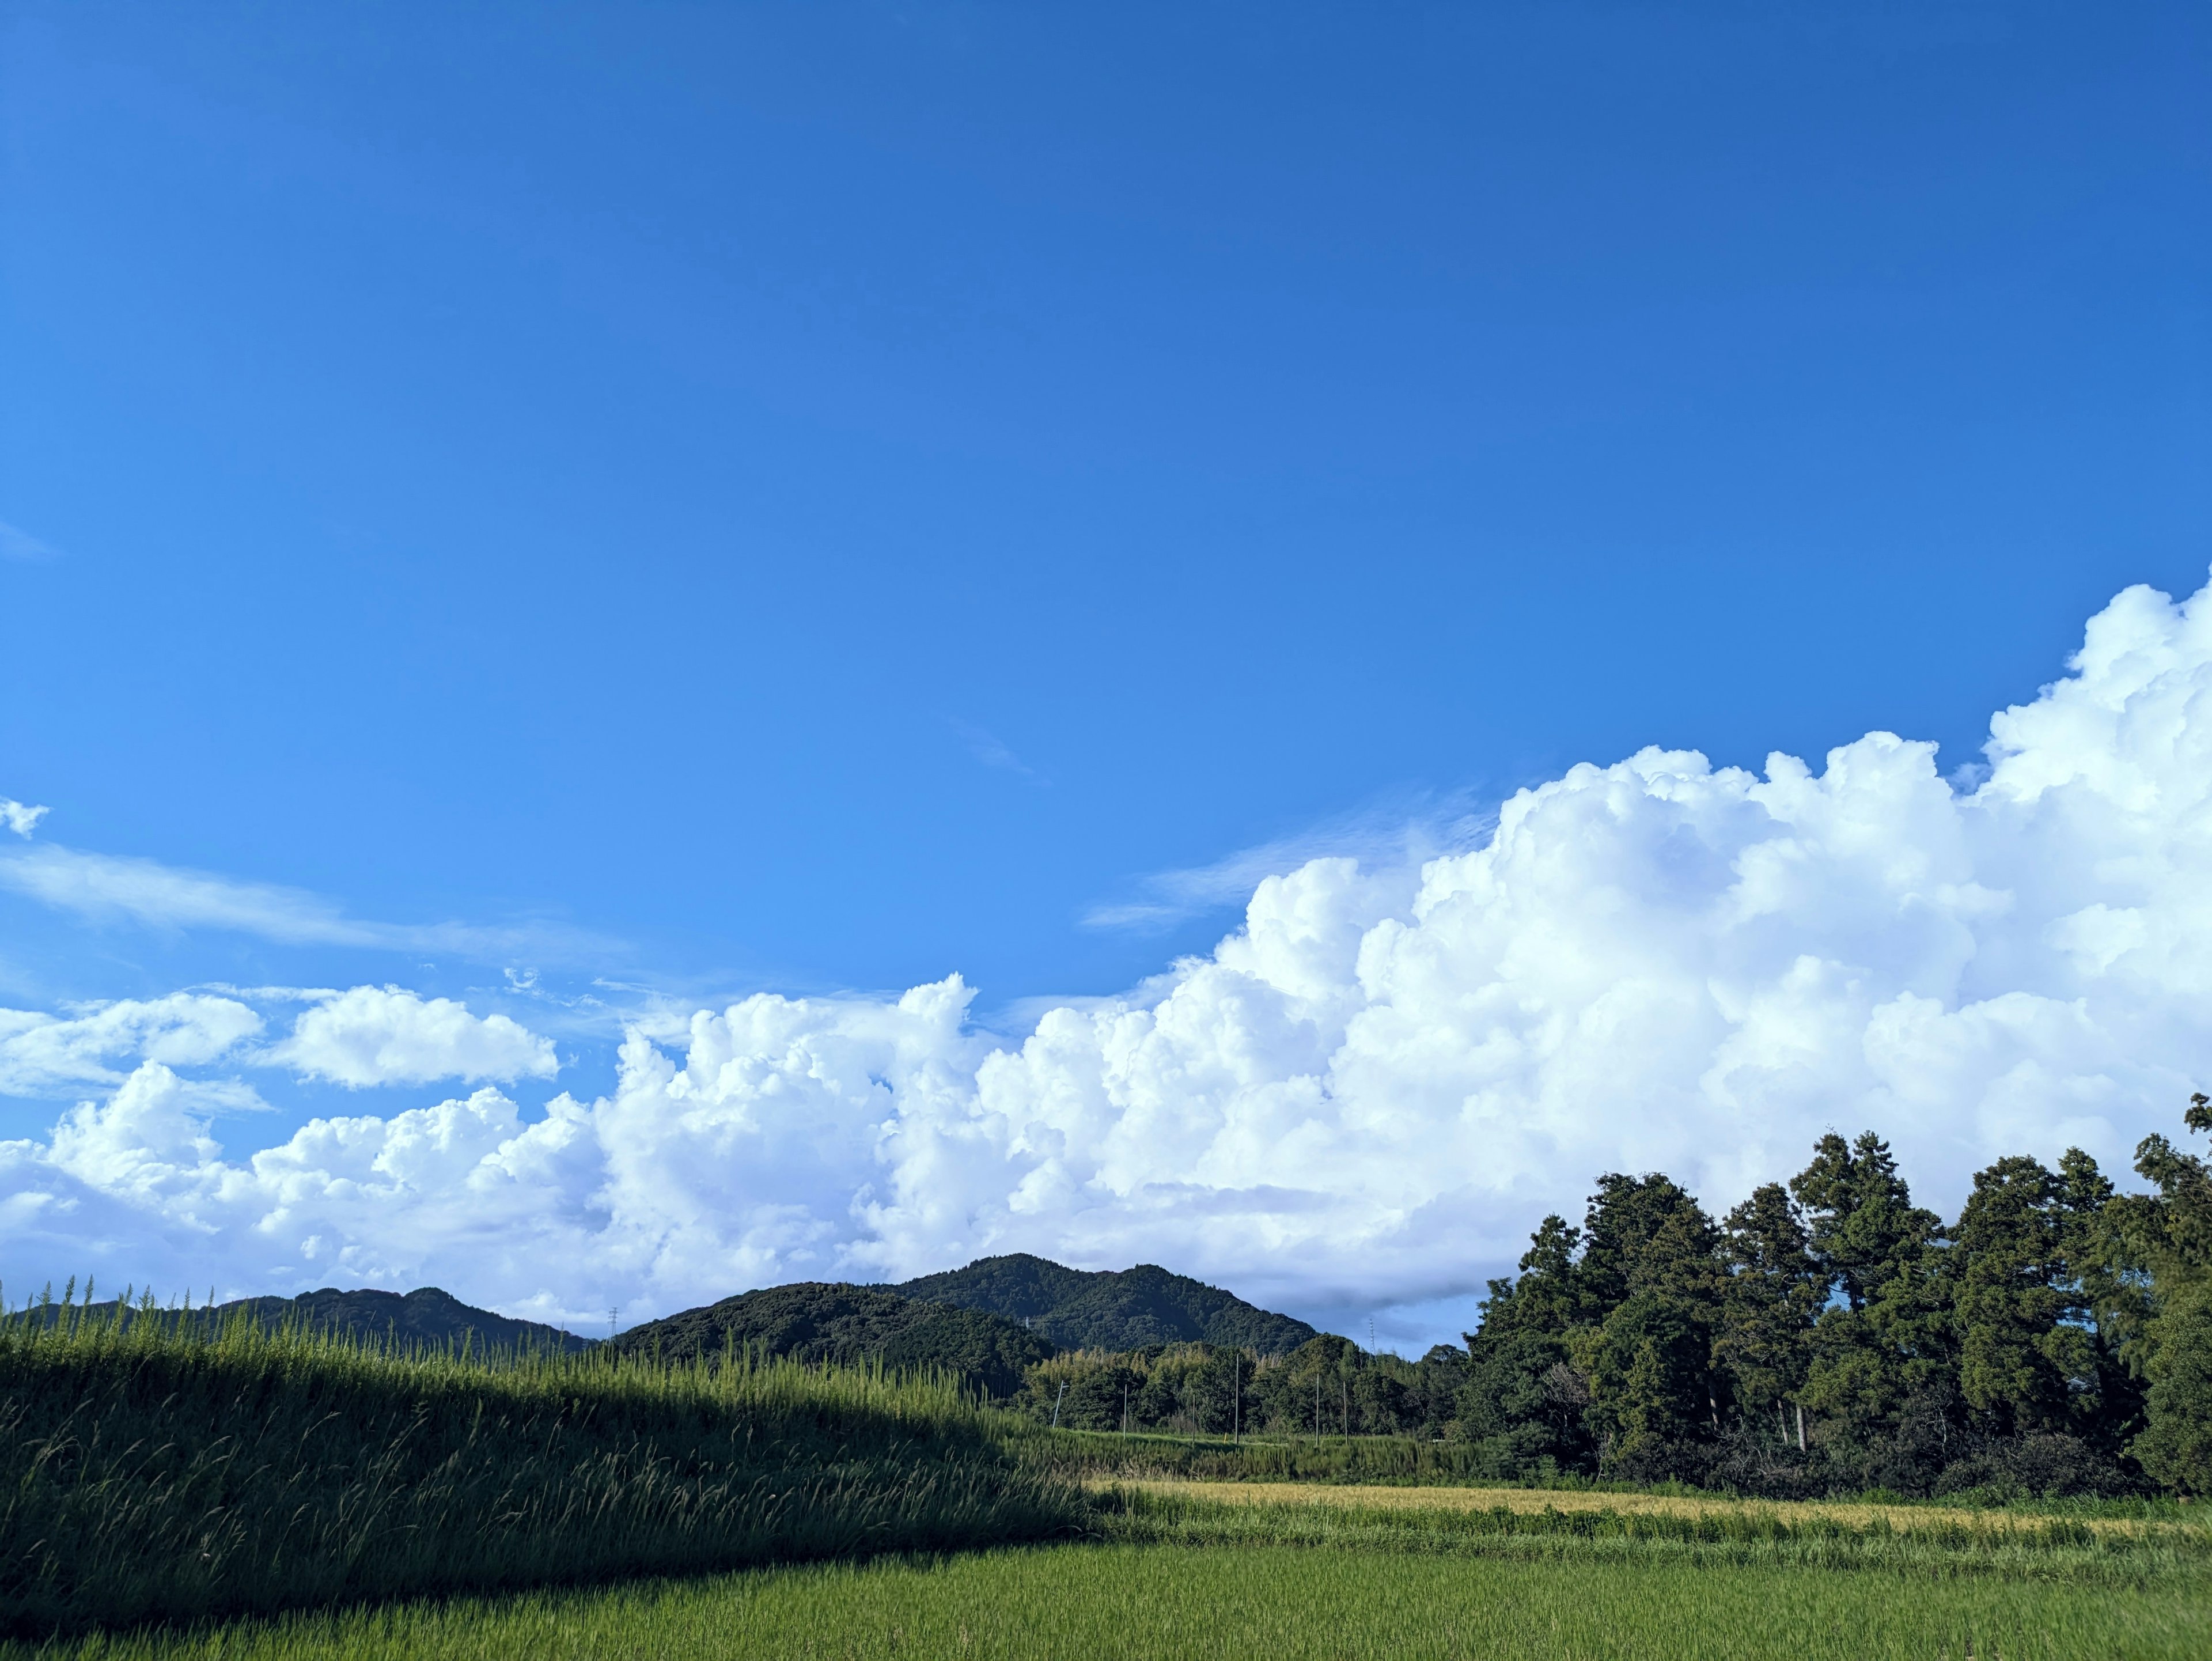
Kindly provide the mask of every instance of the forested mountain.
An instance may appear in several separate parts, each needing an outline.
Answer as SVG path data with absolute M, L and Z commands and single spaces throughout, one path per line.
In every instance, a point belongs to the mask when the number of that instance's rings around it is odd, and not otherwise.
M 465 1305 L 439 1288 L 427 1287 L 404 1293 L 377 1290 L 321 1289 L 290 1299 L 271 1296 L 238 1300 L 214 1307 L 217 1319 L 240 1311 L 272 1326 L 294 1319 L 310 1326 L 380 1340 L 392 1339 L 405 1346 L 442 1348 L 465 1342 L 472 1351 L 544 1348 L 563 1353 L 588 1348 L 592 1342 L 550 1325 L 510 1318 Z
M 981 1259 L 960 1269 L 921 1277 L 886 1288 L 901 1295 L 987 1311 L 1022 1323 L 1060 1348 L 1123 1350 L 1194 1342 L 1247 1350 L 1262 1356 L 1285 1354 L 1317 1335 L 1304 1322 L 1259 1309 L 1229 1293 L 1148 1263 L 1121 1271 L 1079 1271 L 1025 1253 Z
M 961 1373 L 995 1398 L 1011 1396 L 1020 1389 L 1025 1369 L 1052 1354 L 1053 1345 L 1012 1321 L 986 1311 L 920 1300 L 877 1287 L 832 1283 L 796 1283 L 751 1292 L 635 1327 L 610 1343 L 619 1353 L 654 1354 L 672 1360 L 720 1354 L 732 1346 L 810 1362 L 879 1360 L 890 1368 L 935 1367 Z
M 2053 1170 L 2024 1155 L 2001 1159 L 1980 1172 L 1955 1222 L 1916 1205 L 1885 1142 L 1826 1135 L 1796 1177 L 1764 1187 L 1717 1220 L 1663 1174 L 1601 1176 L 1579 1226 L 1553 1215 L 1537 1228 L 1516 1277 L 1492 1281 L 1479 1331 L 1411 1363 L 1322 1335 L 1272 1359 L 1204 1343 L 1056 1357 L 1033 1368 L 1022 1405 L 1076 1429 L 1411 1434 L 1465 1445 L 1455 1464 L 1504 1479 L 1561 1474 L 1689 1481 L 1783 1497 L 1886 1488 L 1905 1493 L 2212 1494 L 2212 1164 L 2155 1135 L 2139 1145 L 2134 1166 L 2153 1191 L 2119 1194 L 2086 1153 L 2069 1150 Z M 2212 1101 L 2197 1095 L 2185 1116 L 2191 1131 L 2212 1131 Z

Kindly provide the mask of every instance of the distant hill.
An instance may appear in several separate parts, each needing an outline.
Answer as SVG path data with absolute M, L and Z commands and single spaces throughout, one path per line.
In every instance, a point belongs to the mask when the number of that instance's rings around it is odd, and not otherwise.
M 1291 1317 L 1263 1311 L 1226 1292 L 1152 1264 L 1120 1271 L 1081 1272 L 1026 1253 L 981 1259 L 963 1269 L 925 1276 L 887 1288 L 899 1295 L 989 1312 L 1021 1323 L 1059 1348 L 1126 1350 L 1153 1344 L 1196 1341 L 1251 1349 L 1263 1355 L 1286 1354 L 1318 1335 L 1314 1328 Z
M 1024 1369 L 1053 1353 L 1054 1345 L 1014 1322 L 988 1311 L 921 1300 L 880 1288 L 836 1283 L 796 1283 L 755 1291 L 639 1325 L 609 1342 L 622 1353 L 656 1353 L 671 1360 L 721 1354 L 731 1342 L 809 1362 L 854 1362 L 879 1357 L 889 1368 L 933 1366 L 962 1373 L 994 1398 L 1012 1396 L 1021 1387 Z
M 242 1309 L 270 1326 L 295 1318 L 313 1327 L 378 1339 L 395 1338 L 404 1345 L 441 1349 L 465 1340 L 473 1350 L 512 1350 L 526 1347 L 568 1353 L 590 1348 L 592 1342 L 546 1324 L 510 1318 L 465 1305 L 441 1289 L 425 1287 L 406 1293 L 367 1289 L 343 1291 L 328 1287 L 289 1299 L 269 1295 L 216 1305 L 217 1317 Z

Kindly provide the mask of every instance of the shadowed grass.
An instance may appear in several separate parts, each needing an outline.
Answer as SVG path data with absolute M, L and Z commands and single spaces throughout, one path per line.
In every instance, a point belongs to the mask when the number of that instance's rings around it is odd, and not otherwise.
M 1079 1527 L 1083 1502 L 1066 1485 L 1016 1467 L 993 1430 L 998 1418 L 950 1379 L 759 1361 L 739 1352 L 671 1367 L 647 1358 L 403 1353 L 319 1332 L 266 1329 L 241 1317 L 211 1333 L 189 1315 L 110 1305 L 101 1311 L 33 1309 L 0 1327 L 0 1619 L 16 1634 L 197 1618 L 415 1594 L 720 1569 L 765 1561 L 892 1550 L 945 1550 L 1066 1534 Z

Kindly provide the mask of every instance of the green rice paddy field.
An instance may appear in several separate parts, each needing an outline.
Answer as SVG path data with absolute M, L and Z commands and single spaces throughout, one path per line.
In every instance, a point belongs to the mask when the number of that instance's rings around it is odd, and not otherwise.
M 715 1362 L 422 1355 L 234 1323 L 211 1335 L 157 1309 L 47 1310 L 0 1317 L 0 1661 L 337 1661 L 340 1658 L 1106 1657 L 1887 1658 L 2212 1658 L 2212 1534 L 2198 1506 L 2158 1501 L 1973 1510 L 1955 1506 L 1765 1505 L 1716 1496 L 1277 1482 L 1170 1482 L 1099 1473 L 1079 1443 L 991 1412 L 949 1380 L 759 1360 L 732 1350 Z
M 356 1658 L 1142 1657 L 1852 1658 L 2201 1658 L 2212 1654 L 2212 1576 L 2192 1539 L 2002 1533 L 1945 1538 L 1864 1530 L 1808 1536 L 1468 1532 L 1456 1508 L 1395 1506 L 1353 1488 L 1321 1503 L 1256 1504 L 1155 1493 L 1133 1495 L 1103 1540 L 924 1558 L 898 1557 L 483 1598 L 404 1602 L 182 1630 L 140 1632 L 1 1649 L 7 1661 L 336 1661 Z

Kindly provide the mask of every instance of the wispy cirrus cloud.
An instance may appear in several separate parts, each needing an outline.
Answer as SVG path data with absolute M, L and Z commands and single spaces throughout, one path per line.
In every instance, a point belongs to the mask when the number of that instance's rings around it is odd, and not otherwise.
M 60 557 L 60 551 L 18 527 L 0 520 L 0 558 L 21 562 L 41 562 Z
M 1261 880 L 1293 872 L 1316 859 L 1350 858 L 1371 872 L 1401 871 L 1409 875 L 1430 857 L 1472 845 L 1494 826 L 1494 819 L 1472 813 L 1463 798 L 1423 800 L 1369 807 L 1234 853 L 1206 865 L 1152 873 L 1137 879 L 1128 897 L 1097 903 L 1081 913 L 1083 926 L 1100 929 L 1159 932 L 1200 916 L 1246 904 Z
M 1010 746 L 988 729 L 955 719 L 950 724 L 978 763 L 994 770 L 1008 771 L 1038 782 L 1047 782 L 1036 770 L 1022 761 Z
M 0 888 L 94 921 L 127 922 L 161 929 L 216 929 L 246 934 L 283 945 L 343 946 L 441 954 L 483 962 L 526 955 L 567 962 L 603 958 L 618 948 L 615 942 L 555 924 L 489 926 L 454 922 L 398 925 L 354 917 L 330 898 L 301 889 L 239 879 L 142 858 L 89 852 L 54 843 L 0 852 Z

